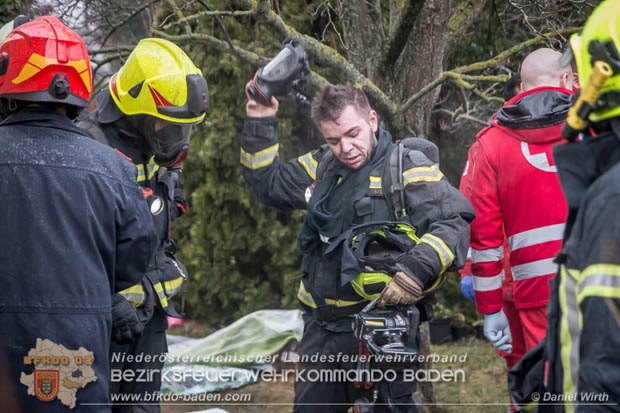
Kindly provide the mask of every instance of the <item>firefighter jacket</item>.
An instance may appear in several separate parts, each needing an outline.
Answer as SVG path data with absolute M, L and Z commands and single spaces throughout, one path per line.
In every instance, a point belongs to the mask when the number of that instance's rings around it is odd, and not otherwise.
M 161 309 L 168 315 L 180 318 L 169 299 L 183 289 L 187 275 L 186 269 L 176 258 L 176 246 L 171 237 L 171 222 L 186 211 L 187 202 L 184 198 L 183 178 L 180 168 L 161 168 L 155 163 L 153 155 L 148 148 L 132 142 L 136 139 L 126 136 L 117 122 L 103 123 L 98 121 L 98 114 L 95 110 L 76 124 L 83 129 L 95 139 L 114 148 L 125 156 L 127 160 L 131 161 L 137 169 L 137 183 L 143 188 L 143 192 L 148 201 L 157 198 L 163 201 L 163 208 L 159 212 L 152 208 L 151 214 L 158 236 L 158 248 L 153 261 L 141 282 L 127 289 L 118 292 L 135 306 L 140 307 L 150 294 L 150 290 L 154 292 L 157 308 Z
M 473 168 L 471 187 L 471 201 L 477 216 L 471 226 L 471 249 L 473 282 L 478 312 L 488 314 L 498 312 L 502 306 L 503 258 L 503 241 L 507 239 L 510 252 L 510 263 L 514 285 L 514 302 L 517 309 L 534 308 L 546 305 L 549 298 L 548 279 L 555 275 L 558 266 L 552 261 L 560 248 L 567 210 L 551 151 L 553 146 L 563 141 L 560 135 L 561 127 L 570 106 L 570 92 L 564 89 L 544 87 L 533 89 L 516 96 L 497 112 L 490 126 L 482 130 L 477 137 L 478 150 Z
M 473 210 L 465 198 L 448 183 L 436 164 L 432 162 L 421 152 L 412 150 L 403 160 L 402 175 L 410 223 L 414 226 L 421 241 L 410 252 L 404 264 L 422 285 L 427 286 L 448 269 L 460 268 L 465 260 L 469 235 L 468 224 L 473 218 Z M 329 154 L 330 149 L 326 145 L 287 162 L 280 162 L 278 155 L 278 142 L 276 137 L 277 117 L 257 118 L 246 117 L 241 144 L 241 162 L 246 185 L 262 204 L 281 209 L 306 209 L 312 197 L 313 188 L 324 180 L 330 180 L 332 171 L 342 170 L 342 164 Z M 341 275 L 341 250 L 331 242 L 338 234 L 333 232 L 309 234 L 301 231 L 298 243 L 303 253 L 301 282 L 299 287 L 298 298 L 304 309 L 322 319 L 330 319 L 356 313 L 367 303 L 366 299 L 357 294 L 346 276 Z M 377 135 L 379 142 L 371 158 L 369 169 L 363 167 L 343 179 L 342 184 L 360 185 L 340 192 L 346 197 L 348 192 L 356 194 L 351 211 L 352 217 L 343 217 L 348 224 L 339 229 L 344 232 L 353 226 L 370 222 L 395 220 L 393 211 L 386 200 L 382 180 L 387 151 L 394 146 L 387 131 L 379 128 Z M 369 175 L 360 184 L 357 175 L 366 170 Z M 331 158 L 329 166 L 323 167 L 321 160 Z M 323 176 L 317 176 L 317 171 L 324 170 Z
M 67 118 L 55 112 L 41 108 L 23 110 L 10 116 L 0 124 L 0 167 L 2 202 L 0 206 L 0 255 L 2 286 L 0 293 L 0 357 L 8 357 L 14 393 L 19 396 L 23 412 L 48 411 L 70 411 L 58 400 L 43 402 L 38 400 L 62 391 L 78 388 L 77 402 L 108 403 L 109 347 L 111 332 L 111 292 L 139 283 L 155 250 L 155 230 L 141 191 L 135 183 L 135 169 L 117 153 L 88 137 Z M 26 356 L 51 356 L 36 363 Z M 53 361 L 52 356 L 67 356 L 61 363 Z M 47 390 L 42 387 L 42 378 L 47 379 Z M 81 355 L 85 357 L 80 364 L 74 357 Z M 48 370 L 45 377 L 39 375 L 38 370 Z
M 559 175 L 568 204 L 569 212 L 561 253 L 557 256 L 560 266 L 559 274 L 551 282 L 551 298 L 548 311 L 549 316 L 546 349 L 547 357 L 545 390 L 554 395 L 565 395 L 567 401 L 599 404 L 595 405 L 540 405 L 540 412 L 610 412 L 619 410 L 620 392 L 620 283 L 620 136 L 620 123 L 616 117 L 617 134 L 608 132 L 596 138 L 558 146 L 554 150 Z M 547 400 L 563 400 L 549 396 Z

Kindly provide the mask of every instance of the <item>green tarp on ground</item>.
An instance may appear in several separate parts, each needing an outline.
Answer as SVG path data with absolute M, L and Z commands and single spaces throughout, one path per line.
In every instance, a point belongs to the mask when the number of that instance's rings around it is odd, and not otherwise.
M 299 310 L 261 310 L 245 316 L 230 325 L 202 338 L 197 339 L 169 336 L 169 347 L 168 360 L 162 374 L 162 391 L 178 394 L 196 394 L 240 387 L 257 380 L 257 372 L 242 367 L 269 369 L 273 354 L 277 354 L 291 339 L 300 340 L 303 332 L 303 321 Z

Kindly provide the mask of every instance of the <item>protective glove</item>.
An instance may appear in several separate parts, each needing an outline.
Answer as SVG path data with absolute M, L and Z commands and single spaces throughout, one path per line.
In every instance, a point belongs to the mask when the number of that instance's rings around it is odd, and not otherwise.
M 489 340 L 494 347 L 501 351 L 508 353 L 510 353 L 512 348 L 512 340 L 507 318 L 502 309 L 496 313 L 485 315 L 484 324 L 483 328 L 485 337 Z
M 471 301 L 475 300 L 474 296 L 473 281 L 472 275 L 467 275 L 461 278 L 460 286 L 462 294 L 465 298 Z
M 121 295 L 117 293 L 112 295 L 112 340 L 119 344 L 128 344 L 133 342 L 141 336 L 143 331 L 143 324 L 140 320 L 137 309 Z
M 385 306 L 408 305 L 415 303 L 420 295 L 422 294 L 422 289 L 414 280 L 402 272 L 397 272 L 381 293 L 379 300 L 379 306 Z

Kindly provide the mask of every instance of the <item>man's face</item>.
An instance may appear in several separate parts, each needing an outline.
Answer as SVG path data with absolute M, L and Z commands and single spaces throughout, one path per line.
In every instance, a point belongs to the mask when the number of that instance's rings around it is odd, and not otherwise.
M 377 115 L 375 111 L 371 110 L 367 118 L 365 116 L 358 113 L 353 105 L 347 105 L 336 121 L 327 121 L 321 122 L 321 128 L 323 135 L 335 156 L 344 164 L 353 169 L 359 169 L 371 156 L 377 144 L 375 133 L 378 127 Z

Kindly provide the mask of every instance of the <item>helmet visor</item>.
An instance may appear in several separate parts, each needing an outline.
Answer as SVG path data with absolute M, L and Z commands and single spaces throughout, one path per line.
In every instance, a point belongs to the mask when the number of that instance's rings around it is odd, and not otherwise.
M 293 71 L 295 70 L 297 62 L 294 53 L 288 48 L 283 48 L 278 54 L 269 64 L 265 66 L 261 74 L 264 79 L 268 81 L 279 81 L 288 78 Z

